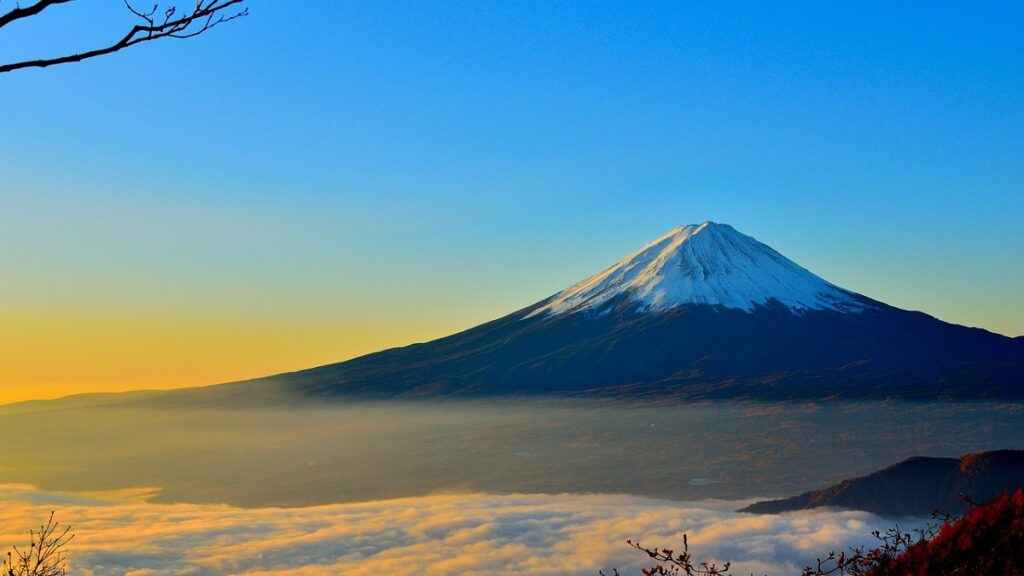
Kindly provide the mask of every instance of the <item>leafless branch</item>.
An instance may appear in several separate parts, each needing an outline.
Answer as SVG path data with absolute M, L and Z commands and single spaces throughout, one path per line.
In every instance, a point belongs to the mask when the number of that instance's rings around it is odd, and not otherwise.
M 52 511 L 46 522 L 37 530 L 30 531 L 30 546 L 26 549 L 14 547 L 7 554 L 2 566 L 2 576 L 66 576 L 68 568 L 67 558 L 64 553 L 64 547 L 73 539 L 74 535 L 69 526 L 60 527 Z
M 0 16 L 0 28 L 16 20 L 33 16 L 40 13 L 51 5 L 65 3 L 73 0 L 40 0 L 26 7 L 17 7 Z
M 104 47 L 59 57 L 29 60 L 7 64 L 0 64 L 0 73 L 26 68 L 43 67 L 79 61 L 116 52 L 134 45 L 164 38 L 182 39 L 197 36 L 219 25 L 248 15 L 248 8 L 240 6 L 246 0 L 196 0 L 191 12 L 179 17 L 177 7 L 173 5 L 161 10 L 159 4 L 154 4 L 151 10 L 142 10 L 135 7 L 128 0 L 124 0 L 126 8 L 136 17 L 141 20 L 116 42 Z M 2 18 L 7 18 L 14 14 L 11 19 L 23 18 L 38 13 L 51 4 L 67 2 L 72 0 L 41 0 L 34 5 L 24 9 L 15 9 Z M 34 10 L 33 14 L 15 15 L 19 10 Z M 0 19 L 0 27 L 4 23 Z
M 654 561 L 654 565 L 641 571 L 644 576 L 730 576 L 730 563 L 726 563 L 720 566 L 714 563 L 701 562 L 697 563 L 689 551 L 687 535 L 683 534 L 683 547 L 681 552 L 666 548 L 648 548 L 631 540 L 627 540 L 628 545 L 645 554 Z M 602 571 L 598 573 L 602 576 L 621 576 L 616 568 L 610 575 Z

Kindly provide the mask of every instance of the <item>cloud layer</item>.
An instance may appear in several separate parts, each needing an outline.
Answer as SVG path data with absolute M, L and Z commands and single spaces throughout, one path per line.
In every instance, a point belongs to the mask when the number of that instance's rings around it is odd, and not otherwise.
M 241 508 L 223 505 L 158 504 L 142 501 L 147 490 L 81 495 L 46 492 L 27 485 L 0 485 L 0 546 L 24 543 L 26 530 L 53 510 L 78 533 L 70 550 L 74 574 L 189 575 L 221 574 L 284 575 L 445 575 L 485 573 L 491 575 L 595 575 L 598 569 L 618 567 L 626 573 L 644 564 L 642 556 L 626 547 L 624 540 L 631 537 L 653 545 L 676 545 L 685 531 L 698 558 L 733 561 L 736 573 L 795 574 L 809 560 L 834 548 L 869 542 L 871 530 L 887 526 L 887 522 L 867 513 L 819 511 L 780 516 L 743 515 L 732 512 L 737 502 L 711 501 L 684 503 L 619 495 L 504 495 L 482 494 L 442 495 L 298 508 Z

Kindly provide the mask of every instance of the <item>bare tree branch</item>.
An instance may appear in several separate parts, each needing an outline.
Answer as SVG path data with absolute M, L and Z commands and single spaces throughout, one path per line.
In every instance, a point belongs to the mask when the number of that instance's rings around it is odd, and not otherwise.
M 59 57 L 29 60 L 7 64 L 0 64 L 0 73 L 31 67 L 43 67 L 79 61 L 112 53 L 139 44 L 163 38 L 171 38 L 182 39 L 197 36 L 218 25 L 248 15 L 248 8 L 238 6 L 246 0 L 196 0 L 191 12 L 183 16 L 175 18 L 177 11 L 176 6 L 170 6 L 161 12 L 159 4 L 155 4 L 150 11 L 143 11 L 134 7 L 128 0 L 124 0 L 127 9 L 143 22 L 131 28 L 124 36 L 114 43 L 105 47 Z M 70 0 L 42 0 L 28 9 L 41 5 L 72 1 Z M 35 13 L 46 7 L 42 6 Z
M 51 512 L 45 524 L 41 525 L 38 531 L 30 530 L 30 544 L 28 548 L 11 547 L 0 567 L 0 573 L 4 576 L 68 576 L 68 561 L 63 549 L 74 538 L 74 534 L 69 526 L 62 527 L 54 518 L 55 513 Z
M 23 8 L 19 6 L 0 16 L 0 28 L 16 20 L 36 15 L 52 5 L 65 3 L 73 0 L 40 0 L 33 4 Z
M 730 568 L 731 564 L 727 562 L 722 565 L 705 562 L 696 562 L 689 551 L 687 534 L 683 534 L 683 547 L 681 552 L 666 548 L 648 548 L 632 540 L 627 540 L 628 545 L 645 554 L 656 563 L 652 566 L 641 570 L 642 576 L 730 576 Z M 617 569 L 613 569 L 610 574 L 600 571 L 599 576 L 621 576 Z

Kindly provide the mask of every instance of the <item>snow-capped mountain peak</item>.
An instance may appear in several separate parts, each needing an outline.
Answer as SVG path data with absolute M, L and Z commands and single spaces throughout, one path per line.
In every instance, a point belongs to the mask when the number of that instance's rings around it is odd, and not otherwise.
M 686 304 L 706 304 L 751 311 L 774 300 L 798 313 L 807 310 L 833 310 L 843 312 L 859 312 L 868 305 L 865 300 L 852 293 L 831 284 L 798 265 L 768 246 L 726 224 L 707 222 L 677 227 L 610 267 L 557 294 L 530 315 L 562 314 L 587 309 L 596 310 L 621 294 L 644 310 L 664 310 Z

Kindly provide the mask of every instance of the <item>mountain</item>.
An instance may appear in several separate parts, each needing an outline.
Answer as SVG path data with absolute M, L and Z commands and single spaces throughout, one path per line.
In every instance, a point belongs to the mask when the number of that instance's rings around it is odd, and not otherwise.
M 1011 492 L 1024 487 L 1024 450 L 1000 450 L 966 455 L 960 458 L 939 458 L 915 457 L 863 477 L 846 480 L 830 487 L 786 499 L 758 502 L 740 511 L 755 513 L 778 513 L 826 506 L 862 510 L 886 516 L 912 516 L 927 517 L 936 511 L 954 514 L 962 513 L 966 508 L 962 494 L 979 503 L 986 502 L 1004 492 Z
M 871 305 L 870 301 L 832 285 L 797 265 L 769 247 L 727 225 L 707 222 L 699 225 L 688 225 L 675 228 L 609 268 L 557 294 L 528 316 L 561 315 L 584 310 L 600 312 L 605 305 L 621 295 L 636 305 L 637 310 L 649 312 L 666 311 L 685 304 L 718 306 L 750 312 L 773 301 L 795 312 L 807 310 L 831 310 L 843 312 L 857 312 Z
M 758 241 L 725 224 L 707 222 L 675 228 L 614 265 L 542 301 L 488 323 L 434 341 L 381 351 L 340 363 L 244 382 L 160 395 L 163 402 L 199 398 L 238 402 L 285 395 L 293 399 L 344 397 L 395 398 L 548 394 L 693 398 L 751 398 L 774 399 L 837 397 L 972 398 L 1018 398 L 1023 396 L 1024 342 L 978 329 L 949 324 L 922 313 L 901 310 L 831 284 Z

